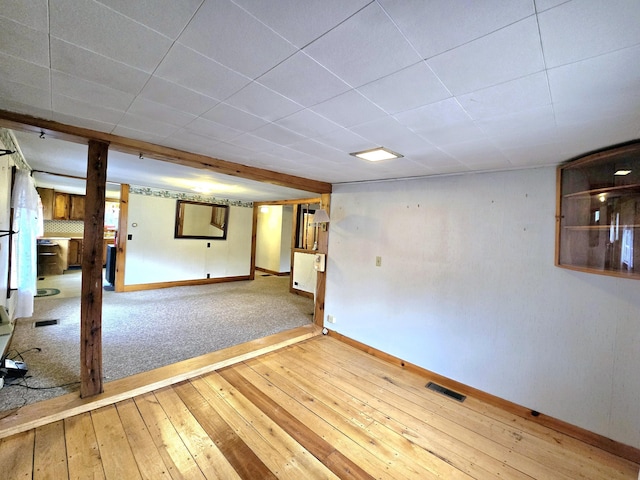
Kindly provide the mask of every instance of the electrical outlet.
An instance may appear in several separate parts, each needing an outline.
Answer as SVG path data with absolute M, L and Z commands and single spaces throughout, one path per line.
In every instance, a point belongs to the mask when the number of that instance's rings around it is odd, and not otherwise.
M 376 256 L 376 267 L 381 267 L 381 256 Z
M 327 322 L 330 323 L 336 323 L 336 318 L 332 315 L 327 315 Z

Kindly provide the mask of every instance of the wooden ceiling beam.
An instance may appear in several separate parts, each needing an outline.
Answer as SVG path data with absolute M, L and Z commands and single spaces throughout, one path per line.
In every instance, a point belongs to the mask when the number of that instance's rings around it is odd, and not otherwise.
M 76 143 L 87 144 L 89 140 L 94 140 L 109 143 L 112 150 L 139 156 L 142 153 L 144 157 L 195 168 L 205 169 L 217 173 L 319 194 L 330 193 L 333 186 L 329 183 L 230 162 L 225 160 L 163 146 L 148 142 L 74 126 L 17 113 L 0 110 L 0 126 L 9 129 L 29 132 Z

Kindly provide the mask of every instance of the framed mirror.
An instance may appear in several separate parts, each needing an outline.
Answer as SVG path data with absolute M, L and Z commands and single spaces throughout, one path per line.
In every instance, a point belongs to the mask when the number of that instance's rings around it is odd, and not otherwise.
M 174 238 L 204 239 L 225 240 L 227 235 L 227 229 L 229 209 L 228 205 L 222 205 L 205 203 L 183 200 L 177 200 Z

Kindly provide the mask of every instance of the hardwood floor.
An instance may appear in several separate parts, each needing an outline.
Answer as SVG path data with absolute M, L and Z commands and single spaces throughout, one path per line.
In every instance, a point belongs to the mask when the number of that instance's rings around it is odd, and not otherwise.
M 471 397 L 461 403 L 425 388 L 428 379 L 375 358 L 330 337 L 319 336 L 186 380 L 6 437 L 0 441 L 0 465 L 2 478 L 61 478 L 153 479 L 172 478 L 271 479 L 276 478 L 415 479 L 502 478 L 525 479 L 638 479 L 638 465 L 535 423 L 513 415 Z

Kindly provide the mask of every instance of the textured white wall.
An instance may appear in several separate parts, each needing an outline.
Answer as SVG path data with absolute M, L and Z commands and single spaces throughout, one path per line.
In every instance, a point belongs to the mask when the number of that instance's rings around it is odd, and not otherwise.
M 199 279 L 204 279 L 209 272 L 211 278 L 234 276 L 249 275 L 250 271 L 252 224 L 252 208 L 230 206 L 227 240 L 187 239 L 174 239 L 176 199 L 139 195 L 129 195 L 128 234 L 132 235 L 132 240 L 127 240 L 127 252 L 125 274 L 125 284 L 129 285 Z M 131 227 L 135 222 L 137 227 Z
M 544 168 L 519 171 L 431 178 L 427 179 L 334 186 L 332 199 L 325 312 L 337 318 L 334 327 L 338 332 L 433 371 L 479 389 L 636 447 L 640 445 L 640 281 L 563 270 L 554 266 L 555 218 L 555 168 Z M 375 256 L 381 256 L 381 267 L 375 267 Z
M 282 237 L 282 233 L 283 207 L 278 205 L 269 205 L 264 212 L 259 209 L 258 213 L 256 243 L 256 267 L 262 268 L 271 271 L 276 272 L 280 272 L 280 249 Z

